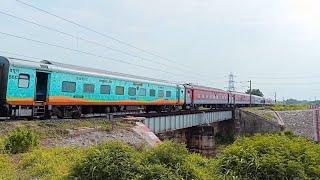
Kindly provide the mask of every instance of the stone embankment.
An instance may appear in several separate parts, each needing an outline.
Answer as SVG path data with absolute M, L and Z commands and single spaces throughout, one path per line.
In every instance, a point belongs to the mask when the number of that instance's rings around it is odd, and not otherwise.
M 245 108 L 247 109 L 240 109 L 236 114 L 236 119 L 238 123 L 239 134 L 245 134 L 266 133 L 270 133 L 279 132 L 283 130 L 292 132 L 296 135 L 305 137 L 311 140 L 316 140 L 316 136 L 315 119 L 316 119 L 315 114 L 315 109 L 305 110 L 278 111 L 267 110 L 269 109 Z
M 282 119 L 284 123 L 285 129 L 291 131 L 296 135 L 303 136 L 309 139 L 314 140 L 315 138 L 315 134 L 314 129 L 315 131 L 314 122 L 314 110 L 297 110 L 295 111 L 285 111 L 277 112 Z
M 260 133 L 262 134 L 267 133 L 274 133 L 279 132 L 284 128 L 274 119 L 273 113 L 272 115 L 273 119 L 265 116 L 260 113 L 250 111 L 241 109 L 237 109 L 236 112 L 235 121 L 237 130 L 239 135 L 253 134 Z

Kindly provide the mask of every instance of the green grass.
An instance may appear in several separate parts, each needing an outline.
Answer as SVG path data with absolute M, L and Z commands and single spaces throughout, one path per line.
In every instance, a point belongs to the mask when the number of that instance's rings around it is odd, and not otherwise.
M 271 121 L 275 122 L 276 120 L 276 118 L 274 112 L 270 110 L 270 107 L 253 107 L 249 108 L 244 108 L 244 110 L 255 114 L 269 121 Z
M 14 164 L 12 161 L 10 156 L 5 154 L 0 154 L 0 179 L 7 179 L 12 180 L 17 178 L 18 176 L 15 169 Z
M 309 105 L 273 105 L 275 106 L 270 106 L 269 109 L 275 111 L 286 111 L 301 110 L 305 110 L 309 109 Z
M 55 148 L 51 149 L 39 149 L 32 151 L 34 152 L 26 153 L 21 155 L 19 164 L 18 165 L 18 170 L 17 172 L 21 175 L 22 179 L 67 179 L 70 171 L 74 164 L 75 164 L 84 157 L 86 151 L 85 149 L 69 148 Z
M 251 137 L 246 137 L 238 139 L 235 143 L 229 146 L 224 150 L 223 155 L 218 158 L 219 163 L 218 167 L 223 174 L 234 179 L 318 179 L 320 176 L 320 145 L 314 143 L 304 138 L 291 135 L 290 133 L 285 133 L 288 135 L 280 135 L 276 134 L 270 135 L 258 135 Z
M 259 135 L 251 137 L 244 137 L 239 139 L 233 144 L 229 146 L 215 159 L 207 158 L 197 154 L 192 154 L 188 153 L 184 146 L 175 144 L 171 142 L 166 142 L 153 149 L 145 150 L 141 150 L 131 149 L 137 161 L 137 179 L 143 179 L 154 178 L 167 179 L 167 177 L 178 179 L 184 179 L 185 176 L 189 179 L 235 179 L 239 178 L 250 179 L 265 179 L 263 177 L 290 179 L 297 177 L 302 179 L 315 178 L 320 176 L 320 145 L 311 142 L 305 139 L 288 134 L 289 135 Z M 70 174 L 79 163 L 83 163 L 90 153 L 98 157 L 104 146 L 99 145 L 89 148 L 41 148 L 25 153 L 16 155 L 0 154 L 0 179 L 37 179 L 41 180 L 50 179 L 70 179 Z M 113 149 L 106 154 L 108 155 L 97 158 L 93 159 L 99 161 L 103 158 L 117 157 L 120 155 Z M 113 164 L 116 160 L 121 166 L 127 167 L 122 158 L 127 158 L 131 155 L 121 157 L 107 163 Z M 111 168 L 106 164 L 98 164 L 100 168 Z
M 263 112 L 263 117 L 268 120 L 271 121 L 275 121 L 275 117 L 273 112 L 265 112 L 264 114 Z

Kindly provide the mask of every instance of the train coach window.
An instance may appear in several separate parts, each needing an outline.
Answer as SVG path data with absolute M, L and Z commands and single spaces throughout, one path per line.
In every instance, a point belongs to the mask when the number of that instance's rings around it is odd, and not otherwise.
M 150 96 L 155 97 L 156 91 L 154 89 L 150 89 Z
M 166 97 L 171 97 L 171 91 L 166 91 Z
M 30 77 L 28 74 L 20 74 L 19 76 L 18 83 L 18 87 L 21 88 L 27 88 L 29 87 Z
M 116 86 L 116 95 L 124 95 L 124 87 L 122 86 Z
M 86 93 L 94 93 L 94 85 L 92 84 L 84 84 L 83 87 L 83 92 Z
M 129 87 L 128 91 L 128 95 L 131 96 L 135 96 L 136 94 L 136 88 L 130 87 Z
M 159 90 L 158 93 L 158 97 L 164 97 L 164 91 L 163 90 Z
M 66 92 L 73 93 L 76 91 L 76 84 L 75 82 L 63 81 L 62 84 L 62 92 Z
M 100 88 L 100 93 L 103 94 L 110 94 L 111 92 L 111 86 L 109 85 L 101 85 Z
M 139 96 L 146 96 L 146 89 L 144 88 L 140 88 L 139 92 Z

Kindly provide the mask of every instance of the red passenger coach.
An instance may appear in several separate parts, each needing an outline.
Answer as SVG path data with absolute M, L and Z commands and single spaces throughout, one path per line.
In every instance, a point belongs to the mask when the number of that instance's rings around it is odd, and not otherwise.
M 214 107 L 217 105 L 228 105 L 229 101 L 229 96 L 228 92 L 225 91 L 220 89 L 213 88 L 201 86 L 189 85 L 185 85 L 186 91 L 186 103 L 188 106 L 195 107 L 203 106 L 204 107 Z

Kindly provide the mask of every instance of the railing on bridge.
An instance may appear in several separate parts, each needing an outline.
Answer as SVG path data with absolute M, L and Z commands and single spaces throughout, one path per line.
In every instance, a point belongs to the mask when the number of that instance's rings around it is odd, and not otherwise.
M 232 118 L 232 111 L 230 110 L 231 111 L 207 112 L 199 112 L 192 114 L 181 114 L 164 116 L 154 117 L 146 117 L 144 121 L 144 124 L 148 127 L 155 133 L 161 133 L 163 132 L 177 130 L 200 125 L 227 120 L 231 120 Z

